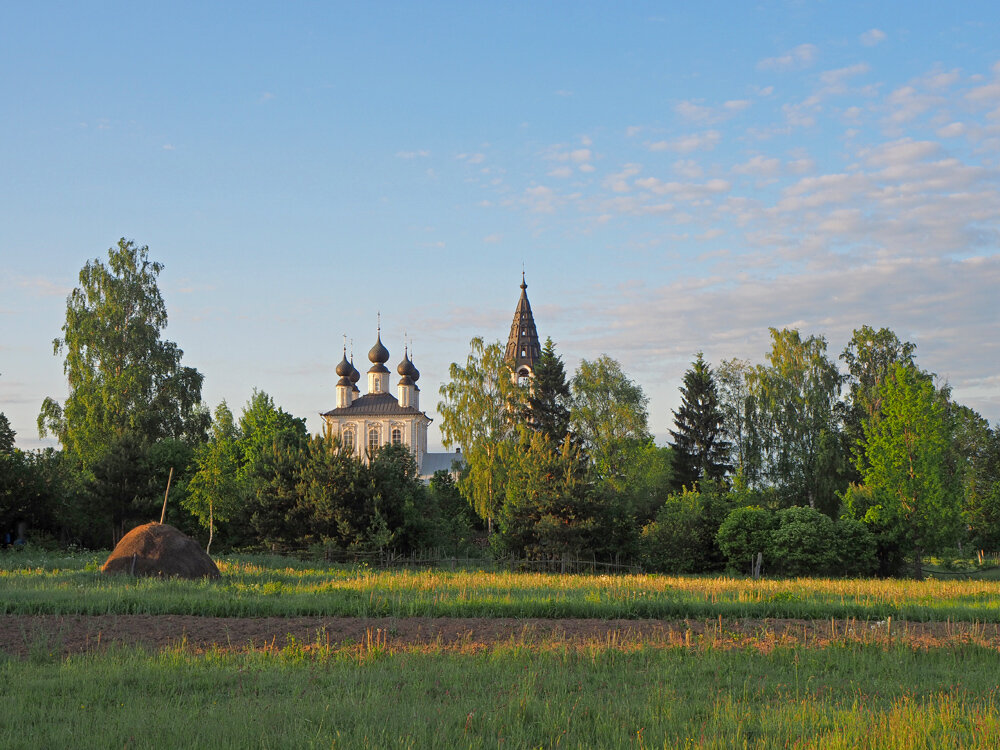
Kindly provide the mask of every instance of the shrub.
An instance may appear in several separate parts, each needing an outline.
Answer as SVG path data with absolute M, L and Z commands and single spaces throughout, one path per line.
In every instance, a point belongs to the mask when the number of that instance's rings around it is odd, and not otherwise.
M 716 540 L 731 570 L 737 571 L 749 569 L 758 553 L 763 553 L 766 562 L 770 557 L 771 533 L 777 526 L 777 519 L 774 513 L 763 508 L 753 506 L 736 509 L 729 513 L 717 532 Z
M 641 547 L 643 561 L 650 569 L 675 573 L 686 573 L 701 572 L 705 566 L 705 551 L 700 539 L 700 530 L 703 520 L 700 494 L 686 490 L 681 494 L 669 495 L 657 514 L 656 520 L 646 525 L 642 530 Z
M 828 516 L 810 507 L 799 506 L 783 509 L 777 513 L 777 528 L 771 532 L 770 568 L 782 574 L 795 576 L 832 574 L 836 569 L 840 560 L 840 551 L 836 536 L 834 523 Z

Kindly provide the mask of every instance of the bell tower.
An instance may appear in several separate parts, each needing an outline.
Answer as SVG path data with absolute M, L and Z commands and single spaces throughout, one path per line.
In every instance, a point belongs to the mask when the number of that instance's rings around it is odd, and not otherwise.
M 533 377 L 535 364 L 541 355 L 541 349 L 530 305 L 526 292 L 527 285 L 522 272 L 521 294 L 515 312 L 505 352 L 505 358 L 510 363 L 514 376 L 515 382 L 527 382 Z

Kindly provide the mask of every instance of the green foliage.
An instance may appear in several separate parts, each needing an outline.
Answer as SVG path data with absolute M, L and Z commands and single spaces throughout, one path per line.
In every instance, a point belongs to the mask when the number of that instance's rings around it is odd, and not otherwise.
M 701 573 L 721 570 L 726 562 L 715 538 L 721 524 L 733 509 L 736 499 L 721 483 L 704 481 L 699 491 L 684 490 L 680 493 L 669 495 L 657 514 L 655 521 L 646 525 L 642 531 L 642 551 L 644 564 L 652 569 L 672 573 Z
M 669 447 L 658 447 L 650 440 L 636 447 L 625 467 L 620 489 L 615 491 L 606 486 L 602 487 L 602 496 L 604 504 L 617 506 L 628 514 L 637 528 L 641 528 L 655 517 L 666 496 L 670 494 L 673 483 L 673 467 L 672 452 Z
M 630 380 L 621 369 L 620 363 L 603 354 L 595 361 L 582 360 L 572 380 L 571 430 L 580 441 L 598 477 L 617 490 L 621 490 L 627 465 L 632 458 L 649 440 L 647 425 L 647 398 L 639 385 Z
M 155 280 L 163 266 L 148 259 L 148 247 L 140 247 L 122 238 L 116 247 L 109 249 L 107 266 L 98 259 L 90 260 L 79 273 L 80 285 L 69 295 L 62 338 L 54 339 L 55 354 L 65 352 L 64 369 L 71 390 L 64 406 L 46 397 L 38 421 L 40 434 L 54 433 L 65 448 L 78 456 L 84 469 L 91 470 L 113 447 L 122 448 L 122 441 L 129 440 L 148 445 L 168 436 L 194 443 L 204 438 L 209 419 L 199 402 L 203 376 L 192 368 L 180 366 L 182 352 L 174 342 L 161 340 L 160 335 L 167 322 L 166 309 Z
M 864 423 L 878 421 L 881 411 L 881 386 L 890 375 L 897 364 L 912 366 L 915 343 L 901 342 L 894 332 L 887 328 L 876 330 L 867 325 L 854 331 L 851 339 L 840 356 L 848 368 L 849 398 L 844 411 L 844 428 L 856 460 L 864 456 Z
M 984 438 L 974 456 L 970 470 L 965 482 L 966 516 L 970 531 L 970 541 L 975 549 L 1000 550 L 1000 425 L 996 425 Z
M 711 367 L 704 361 L 703 354 L 699 351 L 691 368 L 686 371 L 681 389 L 681 404 L 679 409 L 673 412 L 676 429 L 671 431 L 674 467 L 674 490 L 679 491 L 685 488 L 694 489 L 702 479 L 721 480 L 732 468 L 728 461 L 732 446 L 724 437 L 723 430 L 724 416 L 720 408 L 719 399 Z
M 771 533 L 778 526 L 777 516 L 771 511 L 757 506 L 737 508 L 728 515 L 720 526 L 715 539 L 731 570 L 748 572 L 752 568 L 757 555 L 761 552 L 768 560 L 771 544 Z
M 862 469 L 866 486 L 871 489 L 877 503 L 880 522 L 897 530 L 905 552 L 913 555 L 916 576 L 922 575 L 921 564 L 923 555 L 949 544 L 956 538 L 960 515 L 960 490 L 946 464 L 951 448 L 951 438 L 943 397 L 934 387 L 930 377 L 913 367 L 897 364 L 879 389 L 880 405 L 880 420 L 864 423 L 865 451 Z
M 724 435 L 730 443 L 732 452 L 730 462 L 735 472 L 743 477 L 744 481 L 757 481 L 760 472 L 758 447 L 754 427 L 755 403 L 750 392 L 750 380 L 753 368 L 749 361 L 733 358 L 721 362 L 715 373 L 718 386 L 719 408 L 723 418 L 722 426 Z
M 808 507 L 790 507 L 777 512 L 778 525 L 771 533 L 770 545 L 765 554 L 769 571 L 790 576 L 823 575 L 836 575 L 840 557 L 834 522 L 826 515 Z
M 768 356 L 769 366 L 757 366 L 749 378 L 749 388 L 755 409 L 753 429 L 760 455 L 750 463 L 760 466 L 760 478 L 780 490 L 785 505 L 806 504 L 834 516 L 839 501 L 837 493 L 846 487 L 848 479 L 844 472 L 847 466 L 842 443 L 837 436 L 837 408 L 842 379 L 835 365 L 826 356 L 826 339 L 815 335 L 803 340 L 797 330 L 771 328 L 772 350 Z
M 863 522 L 847 517 L 841 517 L 835 523 L 834 534 L 837 544 L 839 558 L 836 564 L 836 574 L 853 577 L 868 577 L 878 572 L 877 539 Z
M 872 488 L 862 485 L 851 485 L 843 495 L 844 517 L 863 524 L 874 540 L 874 551 L 876 562 L 875 572 L 880 576 L 896 576 L 902 572 L 905 561 L 905 530 L 898 515 L 879 503 Z
M 570 420 L 570 392 L 562 360 L 555 352 L 555 346 L 550 338 L 547 338 L 538 360 L 535 364 L 524 414 L 526 423 L 533 429 L 543 434 L 552 442 L 558 444 L 565 440 L 569 432 Z
M 504 483 L 502 454 L 504 445 L 512 441 L 515 435 L 515 421 L 511 416 L 522 412 L 523 392 L 513 381 L 511 370 L 504 357 L 505 349 L 498 341 L 486 345 L 481 337 L 470 341 L 471 350 L 464 367 L 454 362 L 449 367 L 449 382 L 441 386 L 439 392 L 443 400 L 437 406 L 442 419 L 441 426 L 442 442 L 446 448 L 456 445 L 461 447 L 466 466 L 460 481 L 461 490 L 490 529 L 503 501 Z
M 560 447 L 542 433 L 523 432 L 517 449 L 508 453 L 506 495 L 500 518 L 502 540 L 507 549 L 530 559 L 550 559 L 564 555 L 580 556 L 584 551 L 593 549 L 593 537 L 598 525 L 594 518 L 595 508 L 587 478 L 586 465 L 578 449 L 569 441 L 564 441 Z
M 195 471 L 188 484 L 186 496 L 181 500 L 182 505 L 197 518 L 200 523 L 209 529 L 209 537 L 206 549 L 210 551 L 217 521 L 225 522 L 237 512 L 246 495 L 246 488 L 239 478 L 241 455 L 238 432 L 233 421 L 233 415 L 223 401 L 216 409 L 211 439 L 199 446 L 194 455 Z

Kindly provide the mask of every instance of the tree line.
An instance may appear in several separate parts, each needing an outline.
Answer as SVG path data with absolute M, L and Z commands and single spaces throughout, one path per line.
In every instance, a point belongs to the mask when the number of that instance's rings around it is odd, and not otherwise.
M 343 550 L 444 550 L 457 555 L 487 544 L 493 553 L 543 559 L 566 557 L 624 560 L 671 572 L 750 571 L 760 559 L 767 574 L 897 574 L 948 548 L 1000 550 L 1000 430 L 953 399 L 949 388 L 916 364 L 915 346 L 883 328 L 860 327 L 839 357 L 844 372 L 828 352 L 824 337 L 771 329 L 771 349 L 762 363 L 730 358 L 712 367 L 699 352 L 685 374 L 668 446 L 656 446 L 648 430 L 648 398 L 611 356 L 585 361 L 569 376 L 552 340 L 547 340 L 529 384 L 516 382 L 500 343 L 474 338 L 465 364 L 452 363 L 438 406 L 445 446 L 461 448 L 463 461 L 457 481 L 442 472 L 425 486 L 407 449 L 388 447 L 360 460 L 328 436 L 309 436 L 304 421 L 285 412 L 266 393 L 255 391 L 237 418 L 225 401 L 210 412 L 201 399 L 202 375 L 181 363 L 184 352 L 161 336 L 168 316 L 155 279 L 163 267 L 149 258 L 148 249 L 122 239 L 106 258 L 87 262 L 67 302 L 66 321 L 53 350 L 63 358 L 70 394 L 62 404 L 48 397 L 39 412 L 39 431 L 59 438 L 60 450 L 19 451 L 7 421 L 0 413 L 0 530 L 17 535 L 18 523 L 30 527 L 33 538 L 105 548 L 135 524 L 156 518 L 170 476 L 170 522 L 219 549 L 318 545 Z

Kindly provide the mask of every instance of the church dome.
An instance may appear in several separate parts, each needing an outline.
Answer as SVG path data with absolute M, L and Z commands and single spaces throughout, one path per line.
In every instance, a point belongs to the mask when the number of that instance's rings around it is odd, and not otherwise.
M 404 354 L 404 359 L 399 364 L 397 368 L 398 374 L 402 377 L 406 377 L 414 380 L 419 377 L 419 373 L 408 356 L 408 354 Z
M 382 365 L 389 360 L 390 355 L 388 351 L 381 342 L 379 334 L 376 344 L 370 349 L 368 356 L 370 363 Z
M 352 364 L 348 361 L 345 353 L 343 358 L 337 366 L 335 371 L 338 376 L 343 377 L 350 377 L 354 368 Z

